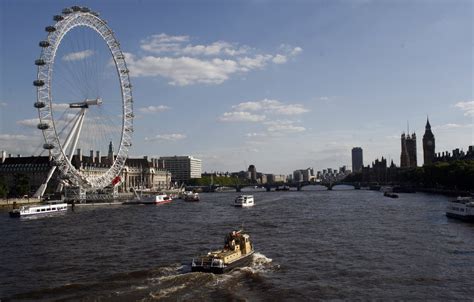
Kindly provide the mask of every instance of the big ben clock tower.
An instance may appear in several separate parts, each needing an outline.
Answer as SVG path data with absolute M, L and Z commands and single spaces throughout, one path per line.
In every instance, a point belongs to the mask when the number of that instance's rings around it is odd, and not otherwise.
M 423 149 L 424 161 L 424 165 L 430 164 L 433 162 L 435 155 L 435 139 L 433 134 L 431 130 L 431 126 L 427 117 L 427 122 L 425 128 L 425 132 L 423 136 Z

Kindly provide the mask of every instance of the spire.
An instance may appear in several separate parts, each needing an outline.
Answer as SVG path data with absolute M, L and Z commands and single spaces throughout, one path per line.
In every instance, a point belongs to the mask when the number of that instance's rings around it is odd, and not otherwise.
M 425 128 L 427 129 L 431 129 L 431 126 L 429 122 L 429 118 L 427 115 L 427 120 Z
M 109 146 L 108 153 L 108 157 L 109 161 L 113 162 L 114 158 L 113 149 L 113 145 L 112 141 L 110 141 Z

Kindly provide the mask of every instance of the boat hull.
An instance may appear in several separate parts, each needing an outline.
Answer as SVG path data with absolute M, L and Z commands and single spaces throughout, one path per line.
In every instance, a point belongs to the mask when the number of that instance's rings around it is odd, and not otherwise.
M 474 215 L 463 215 L 452 213 L 447 212 L 446 215 L 447 217 L 461 220 L 469 222 L 474 222 Z
M 33 206 L 29 206 L 23 207 L 19 209 L 15 209 L 9 212 L 9 216 L 13 218 L 23 217 L 28 216 L 38 216 L 42 215 L 49 214 L 59 213 L 67 211 L 67 204 L 65 203 L 57 203 L 55 204 L 43 205 Z
M 240 267 L 245 267 L 251 264 L 253 257 L 254 251 L 252 251 L 252 252 L 230 263 L 223 267 L 212 267 L 209 265 L 192 265 L 191 270 L 193 272 L 204 272 L 208 273 L 221 274 L 229 272 L 234 269 Z

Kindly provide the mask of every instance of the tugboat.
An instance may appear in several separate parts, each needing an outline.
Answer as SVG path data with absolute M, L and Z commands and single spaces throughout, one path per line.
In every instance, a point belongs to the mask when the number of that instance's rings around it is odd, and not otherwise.
M 250 236 L 241 230 L 237 231 L 234 231 L 228 234 L 225 238 L 225 244 L 223 249 L 210 252 L 206 255 L 204 255 L 192 260 L 191 268 L 192 272 L 208 272 L 218 274 L 226 273 L 237 267 L 242 267 L 251 263 L 254 252 L 253 246 L 250 240 Z
M 240 195 L 235 199 L 234 204 L 235 207 L 249 207 L 254 206 L 254 196 L 252 195 Z
M 474 222 L 474 198 L 470 197 L 458 197 L 457 199 L 448 203 L 446 210 L 446 215 L 447 217 L 460 219 L 465 221 L 469 221 Z

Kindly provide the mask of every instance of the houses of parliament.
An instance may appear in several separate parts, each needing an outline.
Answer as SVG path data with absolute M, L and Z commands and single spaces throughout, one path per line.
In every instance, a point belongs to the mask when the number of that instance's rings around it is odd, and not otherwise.
M 401 144 L 400 167 L 398 167 L 392 162 L 387 166 L 387 159 L 383 157 L 374 161 L 371 166 L 362 167 L 362 182 L 377 182 L 381 183 L 399 180 L 399 175 L 401 171 L 418 167 L 417 152 L 417 138 L 416 133 L 408 133 L 401 133 Z M 447 151 L 436 153 L 435 144 L 435 137 L 431 129 L 431 126 L 428 118 L 427 118 L 424 135 L 422 140 L 423 156 L 423 165 L 428 165 L 440 162 L 448 162 L 456 160 L 474 160 L 474 146 L 469 146 L 466 152 L 458 148 L 454 149 L 451 153 Z
M 417 156 L 416 137 L 416 133 L 408 134 L 402 133 L 401 138 L 401 146 L 400 167 L 403 168 L 417 167 Z M 427 121 L 425 127 L 425 131 L 422 142 L 423 146 L 423 164 L 425 165 L 430 164 L 434 162 L 436 157 L 435 148 L 435 138 L 433 133 L 431 130 L 431 126 L 427 117 Z

